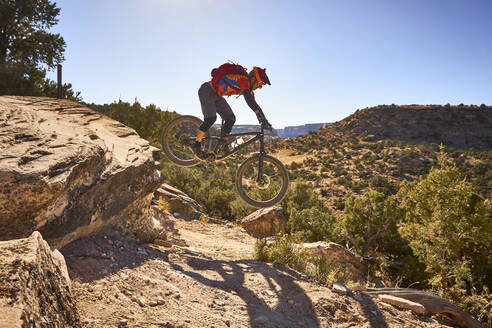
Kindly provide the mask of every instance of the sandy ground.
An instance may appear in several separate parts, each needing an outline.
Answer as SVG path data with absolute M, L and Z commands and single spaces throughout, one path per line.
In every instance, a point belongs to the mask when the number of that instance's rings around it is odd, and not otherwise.
M 169 239 L 175 244 L 169 247 L 141 243 L 117 234 L 101 234 L 79 240 L 63 248 L 73 283 L 72 288 L 84 327 L 324 327 L 442 327 L 435 320 L 415 315 L 408 311 L 402 311 L 373 299 L 365 294 L 341 295 L 333 293 L 329 287 L 316 284 L 297 272 L 254 260 L 252 255 L 255 239 L 246 234 L 242 228 L 230 224 L 224 225 L 182 220 L 171 217 L 168 222 Z
M 294 162 L 298 163 L 302 163 L 305 159 L 312 157 L 310 156 L 305 154 L 297 155 L 290 155 L 295 151 L 291 150 L 285 149 L 281 149 L 271 154 L 273 156 L 279 159 L 284 165 L 288 165 Z

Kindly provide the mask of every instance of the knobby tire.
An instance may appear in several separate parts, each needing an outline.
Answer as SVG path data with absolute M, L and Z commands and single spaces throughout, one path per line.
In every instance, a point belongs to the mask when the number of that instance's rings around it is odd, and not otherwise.
M 268 155 L 263 155 L 263 161 L 272 164 L 277 168 L 281 178 L 282 184 L 281 188 L 277 194 L 272 198 L 268 200 L 264 201 L 260 201 L 253 199 L 246 194 L 242 187 L 242 179 L 244 174 L 248 168 L 252 165 L 258 165 L 258 160 L 261 154 L 256 154 L 247 159 L 242 163 L 238 169 L 236 176 L 236 188 L 238 192 L 242 199 L 252 206 L 261 208 L 270 207 L 276 204 L 282 200 L 285 196 L 287 192 L 289 184 L 289 179 L 288 172 L 284 165 L 276 158 L 272 156 Z
M 202 120 L 194 116 L 188 115 L 184 115 L 176 118 L 172 120 L 166 125 L 161 134 L 160 141 L 164 153 L 169 160 L 174 163 L 180 166 L 186 167 L 190 167 L 199 164 L 200 160 L 194 157 L 193 159 L 185 160 L 178 158 L 172 151 L 170 147 L 170 135 L 173 129 L 180 124 L 185 123 L 190 123 L 194 125 L 198 128 L 202 124 Z M 209 149 L 211 140 L 208 130 L 204 137 L 205 149 Z

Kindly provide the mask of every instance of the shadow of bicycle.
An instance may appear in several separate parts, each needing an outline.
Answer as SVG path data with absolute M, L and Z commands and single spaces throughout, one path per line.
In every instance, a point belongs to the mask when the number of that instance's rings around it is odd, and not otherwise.
M 304 291 L 295 281 L 303 278 L 297 273 L 289 269 L 279 270 L 265 263 L 253 260 L 236 260 L 230 261 L 209 259 L 187 254 L 186 258 L 187 264 L 194 270 L 188 270 L 174 263 L 172 267 L 202 284 L 228 292 L 234 291 L 244 302 L 250 321 L 251 327 L 265 327 L 266 323 L 270 327 L 320 327 L 319 323 L 311 301 Z M 220 275 L 221 279 L 210 279 L 199 271 L 214 271 Z M 258 286 L 251 286 L 251 284 L 259 284 L 262 279 L 268 284 L 263 291 L 258 292 Z

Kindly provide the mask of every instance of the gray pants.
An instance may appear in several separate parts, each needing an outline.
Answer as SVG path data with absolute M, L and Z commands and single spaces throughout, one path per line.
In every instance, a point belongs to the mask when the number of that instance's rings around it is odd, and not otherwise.
M 201 85 L 201 86 L 198 92 L 202 110 L 204 117 L 204 121 L 200 127 L 200 130 L 206 132 L 212 125 L 216 121 L 217 115 L 216 117 L 217 112 L 225 122 L 222 131 L 222 135 L 230 133 L 234 124 L 236 119 L 234 114 L 231 108 L 224 98 L 217 95 L 211 85 L 207 81 Z

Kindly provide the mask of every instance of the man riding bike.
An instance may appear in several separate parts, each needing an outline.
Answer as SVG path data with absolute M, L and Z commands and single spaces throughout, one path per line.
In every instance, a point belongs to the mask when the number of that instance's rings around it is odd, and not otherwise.
M 216 120 L 216 114 L 218 113 L 224 121 L 221 133 L 221 141 L 222 145 L 226 145 L 228 136 L 231 131 L 236 119 L 232 109 L 223 97 L 233 95 L 243 95 L 246 102 L 257 116 L 259 123 L 268 129 L 272 128 L 264 115 L 262 110 L 255 100 L 253 90 L 260 88 L 266 84 L 271 85 L 265 70 L 255 66 L 248 74 L 242 66 L 233 64 L 225 64 L 212 71 L 212 80 L 202 84 L 198 92 L 204 118 L 203 122 L 198 131 L 195 143 L 192 147 L 194 153 L 196 157 L 202 160 L 206 159 L 207 154 L 202 151 L 202 139 L 208 130 Z

